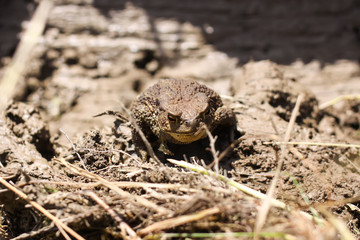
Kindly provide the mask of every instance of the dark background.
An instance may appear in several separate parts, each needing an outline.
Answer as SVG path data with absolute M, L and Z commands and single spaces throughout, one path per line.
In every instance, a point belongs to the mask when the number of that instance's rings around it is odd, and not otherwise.
M 241 64 L 251 59 L 256 60 L 270 59 L 275 62 L 285 64 L 290 63 L 298 59 L 308 62 L 314 59 L 319 60 L 324 63 L 330 63 L 339 59 L 360 60 L 360 0 L 266 0 L 185 0 L 177 1 L 155 0 L 135 0 L 131 1 L 113 0 L 95 0 L 93 4 L 105 17 L 110 9 L 123 9 L 126 2 L 131 2 L 135 5 L 145 9 L 150 19 L 161 18 L 175 19 L 181 22 L 189 22 L 201 28 L 208 43 L 212 44 L 219 50 L 225 52 L 230 56 L 239 58 Z M 0 57 L 11 56 L 18 42 L 22 22 L 28 19 L 36 5 L 33 1 L 17 0 L 0 0 Z M 68 1 L 56 1 L 62 3 Z

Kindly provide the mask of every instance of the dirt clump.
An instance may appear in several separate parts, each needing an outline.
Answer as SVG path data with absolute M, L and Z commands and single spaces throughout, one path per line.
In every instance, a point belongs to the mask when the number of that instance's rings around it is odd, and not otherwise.
M 358 147 L 343 147 L 307 144 L 312 143 L 344 143 L 359 144 L 359 100 L 355 99 L 326 106 L 328 96 L 345 94 L 347 88 L 355 91 L 359 77 L 358 63 L 344 61 L 323 65 L 316 61 L 305 63 L 298 61 L 288 65 L 280 65 L 269 60 L 249 62 L 241 66 L 237 58 L 230 57 L 206 42 L 199 27 L 190 23 L 164 18 L 149 19 L 147 13 L 143 8 L 129 4 L 105 13 L 88 3 L 77 4 L 78 1 L 58 1 L 54 7 L 41 42 L 34 49 L 25 76 L 18 102 L 11 102 L 0 118 L 0 176 L 17 188 L 86 239 L 117 239 L 129 237 L 134 231 L 141 239 L 194 238 L 193 233 L 202 233 L 207 238 L 252 238 L 257 224 L 257 218 L 262 201 L 235 188 L 237 182 L 265 194 L 268 190 L 280 160 L 284 161 L 276 188 L 275 198 L 285 203 L 289 208 L 271 207 L 260 234 L 263 238 L 326 239 L 342 239 L 340 230 L 328 220 L 330 214 L 345 222 L 353 235 L 359 238 L 359 201 L 360 181 L 359 174 L 360 156 Z M 216 139 L 215 149 L 211 150 L 211 140 L 195 141 L 193 146 L 170 144 L 179 153 L 171 157 L 163 156 L 159 160 L 142 161 L 133 142 L 131 120 L 122 106 L 129 107 L 139 94 L 159 80 L 167 77 L 189 79 L 202 83 L 218 92 L 224 105 L 232 109 L 237 121 L 237 132 L 233 143 L 222 149 L 224 141 L 222 131 L 213 132 Z M 62 239 L 58 227 L 27 202 L 2 185 L 0 195 L 0 234 L 2 239 Z M 299 95 L 304 96 L 289 140 L 297 144 L 287 145 L 283 152 L 283 141 L 291 115 Z M 174 164 L 174 160 L 197 166 L 187 168 Z M 313 219 L 310 206 L 319 212 Z M 95 116 L 107 111 L 111 116 Z M 328 86 L 331 90 L 322 91 Z

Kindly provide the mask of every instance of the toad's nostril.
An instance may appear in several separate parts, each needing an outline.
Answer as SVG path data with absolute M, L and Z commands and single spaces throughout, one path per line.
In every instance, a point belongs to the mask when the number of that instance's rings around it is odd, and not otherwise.
M 186 128 L 187 127 L 191 127 L 193 125 L 193 121 L 189 120 L 185 121 Z
M 197 128 L 198 126 L 198 122 L 195 118 L 194 120 L 188 120 L 184 121 L 185 126 L 188 128 L 193 130 Z

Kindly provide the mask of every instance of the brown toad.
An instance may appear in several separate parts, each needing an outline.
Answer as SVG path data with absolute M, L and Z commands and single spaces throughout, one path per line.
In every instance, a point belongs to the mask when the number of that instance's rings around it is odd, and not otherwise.
M 158 144 L 159 150 L 168 155 L 172 155 L 172 152 L 167 148 L 167 143 L 180 144 L 188 144 L 201 139 L 207 137 L 205 126 L 211 131 L 220 126 L 226 126 L 233 128 L 236 123 L 236 119 L 231 109 L 224 106 L 220 97 L 218 94 L 206 86 L 190 80 L 170 79 L 163 79 L 145 91 L 132 103 L 131 110 L 136 122 L 154 148 Z M 137 150 L 143 159 L 147 158 L 146 148 L 138 132 L 134 128 L 133 133 L 133 141 L 138 148 Z

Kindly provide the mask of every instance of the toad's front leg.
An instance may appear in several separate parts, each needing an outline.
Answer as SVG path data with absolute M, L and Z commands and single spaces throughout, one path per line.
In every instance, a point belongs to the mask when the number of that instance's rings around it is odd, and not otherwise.
M 168 155 L 173 156 L 174 154 L 171 150 L 170 151 L 168 145 L 167 147 L 167 142 L 165 141 L 160 141 L 160 144 L 158 150 L 166 155 Z

